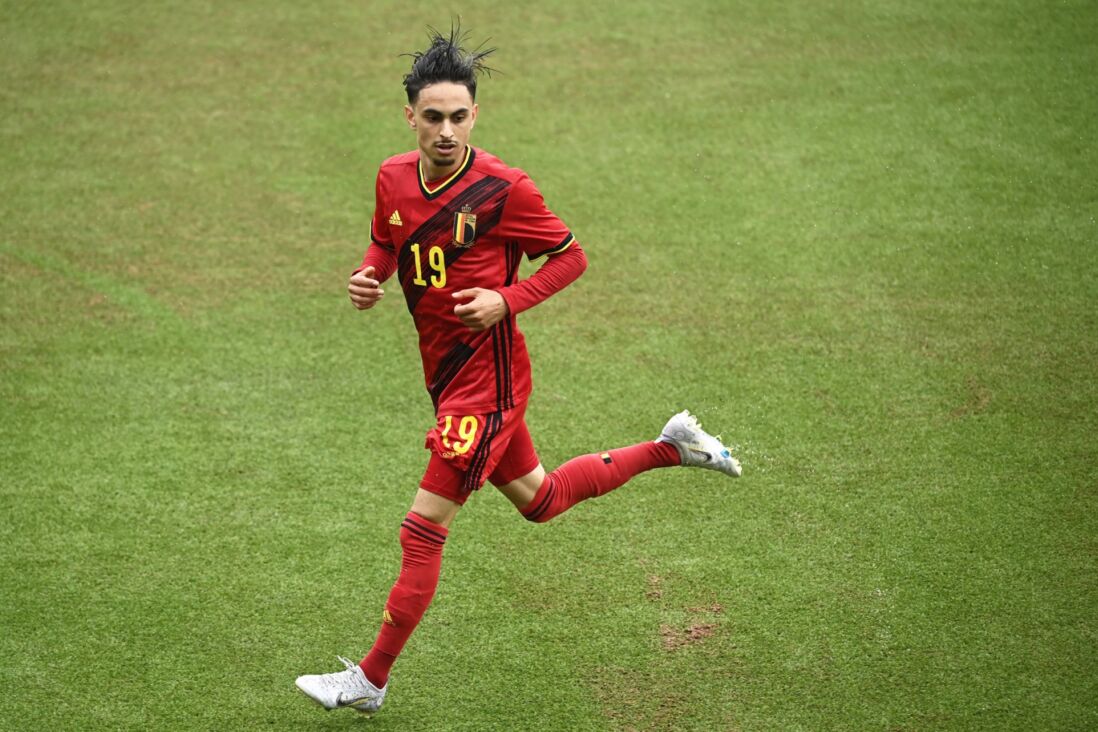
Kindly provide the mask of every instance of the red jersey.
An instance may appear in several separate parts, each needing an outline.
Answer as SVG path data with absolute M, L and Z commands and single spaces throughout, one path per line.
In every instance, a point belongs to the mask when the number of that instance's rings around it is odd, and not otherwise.
M 547 209 L 539 191 L 524 171 L 509 167 L 487 152 L 467 146 L 465 159 L 452 176 L 432 183 L 424 179 L 417 150 L 384 161 L 377 176 L 375 209 L 371 230 L 372 244 L 396 256 L 398 276 L 418 333 L 426 384 L 438 414 L 481 414 L 513 408 L 526 400 L 532 388 L 529 357 L 513 311 L 489 330 L 474 333 L 455 316 L 453 292 L 476 287 L 498 291 L 517 283 L 520 258 L 525 254 L 530 260 L 568 250 L 574 240 L 567 227 Z

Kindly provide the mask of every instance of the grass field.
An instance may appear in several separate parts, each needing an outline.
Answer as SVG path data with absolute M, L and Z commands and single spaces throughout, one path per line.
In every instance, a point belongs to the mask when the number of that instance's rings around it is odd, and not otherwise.
M 0 72 L 0 728 L 7 730 L 453 729 L 472 730 L 1081 730 L 1098 728 L 1098 23 L 1094 2 L 705 2 L 600 4 L 570 0 L 533 5 L 474 0 L 455 7 L 396 2 L 97 2 L 2 3 Z M 366 246 L 376 165 L 414 144 L 401 119 L 403 57 L 453 13 L 500 49 L 480 92 L 481 114 L 472 142 L 527 170 L 585 247 L 591 266 L 576 286 L 519 319 L 533 351 L 536 389 L 527 416 L 545 464 L 654 436 L 671 413 L 688 406 L 735 445 L 746 470 L 739 482 L 699 471 L 655 471 L 544 526 L 529 525 L 493 490 L 476 495 L 451 528 L 438 596 L 395 670 L 385 710 L 369 722 L 350 712 L 325 714 L 292 688 L 297 674 L 336 669 L 336 653 L 358 658 L 369 646 L 400 558 L 396 534 L 426 460 L 421 438 L 432 420 L 411 323 L 398 295 L 367 315 L 348 305 L 345 280 Z

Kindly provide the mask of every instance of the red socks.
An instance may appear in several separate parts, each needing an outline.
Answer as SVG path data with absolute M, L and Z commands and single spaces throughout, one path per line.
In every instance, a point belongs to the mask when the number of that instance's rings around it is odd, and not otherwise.
M 391 667 L 428 607 L 435 593 L 440 571 L 442 550 L 449 531 L 445 528 L 410 511 L 402 523 L 399 537 L 403 552 L 401 570 L 386 603 L 382 626 L 373 647 L 359 665 L 370 682 L 380 688 L 386 685 Z M 622 485 L 635 475 L 654 468 L 678 465 L 681 461 L 677 449 L 669 443 L 647 442 L 632 446 L 574 458 L 549 474 L 531 502 L 521 513 L 530 521 L 545 522 L 585 499 L 600 496 Z
M 446 528 L 410 512 L 401 524 L 400 539 L 403 555 L 400 573 L 390 593 L 383 615 L 383 624 L 373 647 L 359 665 L 369 681 L 379 688 L 386 685 L 392 665 L 425 612 L 435 593 L 440 571 L 442 551 L 448 532 Z
M 541 523 L 549 520 L 581 501 L 602 495 L 622 485 L 637 474 L 654 468 L 678 465 L 682 462 L 678 451 L 673 445 L 663 442 L 646 442 L 631 446 L 574 458 L 547 475 L 532 501 L 521 512 L 528 520 Z

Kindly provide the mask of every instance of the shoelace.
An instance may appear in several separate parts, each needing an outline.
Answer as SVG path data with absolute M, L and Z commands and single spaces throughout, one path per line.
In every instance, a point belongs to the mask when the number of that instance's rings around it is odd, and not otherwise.
M 338 678 L 358 665 L 344 657 L 337 655 L 337 658 L 344 664 L 345 668 L 343 672 L 339 672 L 321 675 L 322 682 L 326 687 L 340 689 L 345 688 L 346 683 Z M 357 682 L 357 677 L 352 674 L 349 678 Z M 356 683 L 355 686 L 361 686 Z

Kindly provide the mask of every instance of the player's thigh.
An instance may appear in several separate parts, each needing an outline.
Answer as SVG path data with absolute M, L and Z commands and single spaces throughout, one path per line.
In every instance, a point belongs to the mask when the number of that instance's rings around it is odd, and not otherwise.
M 505 449 L 489 477 L 489 481 L 499 489 L 517 508 L 521 509 L 531 502 L 545 477 L 545 472 L 539 460 L 530 434 L 521 413 L 518 413 L 519 421 L 515 425 Z

